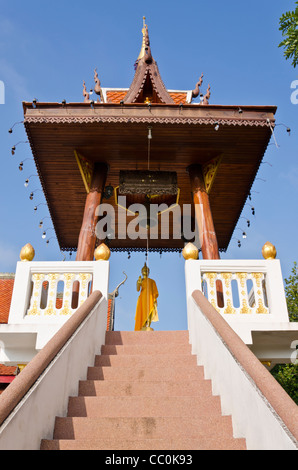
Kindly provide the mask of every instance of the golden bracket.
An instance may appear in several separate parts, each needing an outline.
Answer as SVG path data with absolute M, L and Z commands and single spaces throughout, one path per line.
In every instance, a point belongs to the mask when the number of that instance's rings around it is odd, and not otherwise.
M 209 195 L 210 194 L 216 175 L 219 167 L 222 160 L 222 156 L 213 159 L 206 164 L 202 166 L 202 170 L 205 183 L 206 191 Z
M 90 191 L 91 185 L 94 168 L 94 163 L 88 160 L 77 151 L 75 150 L 74 152 L 77 163 L 84 183 L 86 191 L 88 194 Z

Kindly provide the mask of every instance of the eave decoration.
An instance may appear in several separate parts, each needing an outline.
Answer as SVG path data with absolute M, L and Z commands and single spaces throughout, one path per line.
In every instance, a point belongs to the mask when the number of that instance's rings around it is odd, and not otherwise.
M 84 183 L 87 194 L 88 192 L 89 194 L 90 190 L 92 179 L 94 168 L 94 163 L 88 160 L 77 151 L 75 150 L 74 152 L 77 163 Z
M 206 191 L 209 195 L 210 194 L 216 175 L 219 167 L 222 160 L 222 156 L 213 159 L 206 164 L 202 166 L 203 175 L 205 183 Z

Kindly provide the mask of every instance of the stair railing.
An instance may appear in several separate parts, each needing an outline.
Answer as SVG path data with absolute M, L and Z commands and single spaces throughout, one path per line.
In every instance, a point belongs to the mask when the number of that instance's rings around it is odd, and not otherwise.
M 197 355 L 199 365 L 204 365 L 205 379 L 212 379 L 213 395 L 220 395 L 223 415 L 232 415 L 234 437 L 246 439 L 248 450 L 298 450 L 298 408 L 295 403 L 230 326 L 222 315 L 214 308 L 201 291 L 195 290 L 188 300 L 188 308 L 190 337 L 193 353 Z
M 69 396 L 77 393 L 79 381 L 86 377 L 86 367 L 93 362 L 96 354 L 100 354 L 101 348 L 105 341 L 107 314 L 107 299 L 98 291 L 94 291 L 77 310 L 63 325 L 44 347 L 29 363 L 0 396 L 0 450 L 39 450 L 42 437 L 52 438 L 55 416 L 65 416 Z

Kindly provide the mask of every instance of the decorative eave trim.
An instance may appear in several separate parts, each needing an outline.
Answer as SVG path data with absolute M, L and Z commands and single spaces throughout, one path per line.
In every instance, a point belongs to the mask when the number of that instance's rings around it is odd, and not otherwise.
M 175 124 L 198 125 L 215 125 L 218 123 L 219 125 L 267 127 L 269 128 L 274 125 L 274 120 L 270 121 L 270 126 L 266 118 L 258 119 L 242 119 L 220 118 L 219 119 L 206 117 L 194 118 L 172 117 L 138 117 L 100 116 L 42 116 L 38 116 L 27 116 L 24 120 L 24 124 L 84 124 L 101 123 L 150 124 Z

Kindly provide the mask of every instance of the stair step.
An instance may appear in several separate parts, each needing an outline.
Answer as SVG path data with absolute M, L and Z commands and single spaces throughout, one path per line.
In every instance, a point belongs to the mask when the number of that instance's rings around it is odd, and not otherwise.
M 203 437 L 200 439 L 187 439 L 187 438 L 179 440 L 175 439 L 171 440 L 167 439 L 138 439 L 128 440 L 106 439 L 98 440 L 94 439 L 82 440 L 43 440 L 41 444 L 41 450 L 127 450 L 152 450 L 156 451 L 165 450 L 165 451 L 172 450 L 176 451 L 183 450 L 246 450 L 245 441 L 244 439 L 233 439 L 225 438 L 219 439 L 215 438 Z
M 172 343 L 179 344 L 184 343 L 189 344 L 189 335 L 188 331 L 156 331 L 152 332 L 132 331 L 112 331 L 110 332 L 106 332 L 106 338 L 105 345 L 134 345 L 138 344 L 140 345 L 149 344 L 153 345 L 154 344 Z
M 101 349 L 101 354 L 104 355 L 138 355 L 153 354 L 191 354 L 191 345 L 186 342 L 177 344 L 175 343 L 149 344 L 129 344 L 121 345 L 115 344 L 103 345 Z
M 178 381 L 200 380 L 204 379 L 204 371 L 203 367 L 196 366 L 174 367 L 152 367 L 148 368 L 126 367 L 89 367 L 87 373 L 87 380 L 94 380 L 137 381 Z
M 207 395 L 208 396 L 190 397 L 169 397 L 70 397 L 68 405 L 68 417 L 158 417 L 177 417 L 210 416 L 221 415 L 220 398 Z
M 181 367 L 194 365 L 192 366 L 196 367 L 197 363 L 197 358 L 189 354 L 153 354 L 149 355 L 96 355 L 95 360 L 94 367 L 107 367 L 111 366 L 116 367 L 136 367 L 140 368 L 155 367 L 170 367 L 174 366 Z
M 212 395 L 212 388 L 211 381 L 208 380 L 204 381 L 197 380 L 189 381 L 153 381 L 147 382 L 135 381 L 88 380 L 79 382 L 79 396 L 135 396 L 152 397 L 157 396 L 161 397 L 168 396 L 195 396 L 206 394 Z
M 197 365 L 197 358 L 192 354 L 188 331 L 165 331 L 160 332 L 107 332 L 105 345 L 101 348 L 101 354 L 94 357 L 94 367 L 88 367 L 86 380 L 79 380 L 79 395 L 69 397 L 67 417 L 56 417 L 53 440 L 41 440 L 41 450 L 152 450 L 156 451 L 203 450 L 246 450 L 246 440 L 233 438 L 232 420 L 230 416 L 222 416 L 220 397 L 212 395 L 212 382 L 204 378 L 204 367 Z
M 231 417 L 213 416 L 212 417 L 184 418 L 162 418 L 164 417 L 150 418 L 146 417 L 140 418 L 86 418 L 82 417 L 64 418 L 56 418 L 55 426 L 54 439 L 58 440 L 75 439 L 133 439 L 137 437 L 139 439 L 162 439 L 166 436 L 169 439 L 183 439 L 186 437 L 192 439 L 197 439 L 208 436 L 213 439 L 215 435 L 220 438 L 227 437 L 233 437 Z

